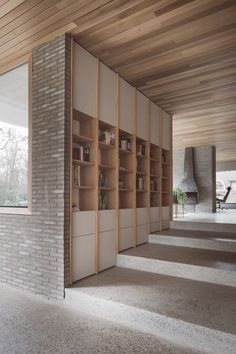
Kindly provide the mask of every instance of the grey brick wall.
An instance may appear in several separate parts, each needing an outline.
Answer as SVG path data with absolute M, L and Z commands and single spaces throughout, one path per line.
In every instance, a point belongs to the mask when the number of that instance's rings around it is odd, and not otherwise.
M 193 155 L 194 161 L 194 174 L 195 180 L 197 184 L 199 192 L 199 202 L 196 208 L 196 212 L 214 212 L 216 208 L 215 199 L 215 193 L 216 183 L 215 179 L 216 173 L 216 154 L 215 147 L 211 146 L 202 146 L 200 147 L 194 147 Z M 175 149 L 173 152 L 173 185 L 175 186 L 179 184 L 183 177 L 184 167 L 184 149 Z M 186 210 L 192 211 L 195 209 L 191 206 L 186 206 Z
M 64 286 L 69 280 L 69 207 L 70 203 L 69 196 L 69 170 L 70 150 L 69 145 L 70 123 L 70 38 L 66 35 L 60 37 L 33 50 L 32 57 L 32 197 L 32 215 L 8 215 L 0 214 L 0 281 L 54 299 L 62 299 L 64 294 Z

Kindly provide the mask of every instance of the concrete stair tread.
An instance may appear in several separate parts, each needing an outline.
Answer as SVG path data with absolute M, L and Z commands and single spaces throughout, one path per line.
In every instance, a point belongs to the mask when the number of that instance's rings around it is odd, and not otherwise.
M 155 232 L 151 234 L 154 235 L 164 235 L 173 237 L 192 238 L 217 241 L 236 242 L 236 233 L 226 233 L 220 232 L 200 231 L 195 230 L 175 229 L 168 229 L 170 230 L 166 230 L 159 232 Z
M 72 288 L 67 290 L 75 293 L 78 297 L 79 304 L 79 296 L 83 294 L 94 296 L 99 305 L 99 299 L 108 300 L 116 303 L 128 305 L 135 308 L 158 314 L 216 330 L 234 334 L 236 334 L 235 320 L 236 312 L 236 306 L 235 302 L 236 294 L 236 289 L 229 287 L 173 277 L 123 268 L 115 267 L 74 284 Z
M 152 244 L 148 243 L 150 244 L 145 244 L 138 247 L 127 250 L 121 253 L 123 255 L 146 258 L 149 259 L 165 261 L 191 265 L 198 266 L 208 267 L 216 269 L 220 269 L 236 271 L 236 254 L 228 252 L 209 250 L 204 249 L 190 248 L 168 245 L 162 245 Z

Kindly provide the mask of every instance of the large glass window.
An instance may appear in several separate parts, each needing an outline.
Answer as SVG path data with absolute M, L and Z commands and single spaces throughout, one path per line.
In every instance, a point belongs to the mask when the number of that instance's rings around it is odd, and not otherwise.
M 28 64 L 24 64 L 12 70 L 0 75 L 0 207 L 28 207 L 28 118 L 29 105 L 28 98 Z

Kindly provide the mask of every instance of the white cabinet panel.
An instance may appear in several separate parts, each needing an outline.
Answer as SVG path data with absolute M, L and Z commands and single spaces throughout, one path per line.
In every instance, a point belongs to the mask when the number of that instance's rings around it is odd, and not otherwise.
M 95 233 L 95 211 L 82 211 L 78 212 L 73 212 L 72 215 L 72 236 L 75 237 L 92 234 Z
M 137 245 L 138 245 L 148 242 L 148 236 L 149 234 L 148 225 L 139 225 L 136 230 L 137 234 Z
M 135 89 L 129 84 L 124 80 L 121 77 L 119 80 L 119 128 L 131 134 L 134 134 L 134 124 L 133 119 L 135 118 L 133 117 L 134 111 L 134 95 Z
M 152 102 L 151 103 L 151 125 L 150 129 L 151 133 L 150 139 L 152 141 L 150 142 L 156 145 L 160 145 L 160 108 Z
M 133 224 L 133 209 L 120 209 L 119 212 L 119 228 L 127 228 L 132 226 Z
M 153 222 L 152 224 L 151 222 L 150 229 L 151 232 L 160 231 L 160 223 L 158 222 Z
M 163 230 L 171 228 L 170 227 L 170 221 L 168 220 L 164 220 L 162 224 L 162 228 Z
M 95 273 L 95 234 L 80 237 L 72 238 L 72 280 L 73 282 L 77 280 L 81 279 Z
M 140 138 L 145 139 L 143 140 L 148 140 L 148 136 L 149 116 L 149 102 L 148 98 L 138 91 L 137 90 L 136 107 L 136 135 Z
M 170 138 L 171 120 L 171 116 L 164 111 L 161 112 L 163 112 L 162 125 L 162 147 L 167 150 L 170 150 L 171 144 Z
M 101 271 L 110 267 L 114 266 L 116 263 L 116 231 L 109 231 L 105 232 L 99 233 L 99 271 Z
M 76 43 L 74 43 L 73 58 L 73 108 L 74 108 L 89 115 L 89 116 L 96 117 L 97 95 L 97 59 L 81 47 Z
M 115 230 L 116 226 L 116 210 L 102 210 L 100 211 L 99 212 L 99 232 L 114 230 Z
M 117 108 L 117 77 L 115 73 L 110 69 L 106 66 L 100 62 L 99 71 L 99 119 L 104 122 L 116 126 Z
M 136 211 L 136 224 L 139 225 L 147 224 L 148 220 L 148 209 L 146 208 L 137 208 Z
M 134 246 L 134 237 L 133 228 L 122 228 L 120 229 L 119 230 L 119 252 L 132 247 Z
M 162 219 L 165 220 L 169 220 L 170 218 L 169 211 L 169 207 L 162 207 Z
M 151 218 L 151 222 L 159 222 L 160 218 L 160 212 L 159 207 L 152 207 L 150 208 Z

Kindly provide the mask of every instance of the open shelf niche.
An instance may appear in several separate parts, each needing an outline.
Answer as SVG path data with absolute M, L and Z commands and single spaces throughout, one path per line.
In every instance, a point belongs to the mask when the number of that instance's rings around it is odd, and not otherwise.
M 149 179 L 148 176 L 148 142 L 140 138 L 136 137 L 136 208 L 140 208 L 149 207 L 148 188 Z
M 170 196 L 171 190 L 171 179 L 170 172 L 171 174 L 170 157 L 170 151 L 163 149 L 162 150 L 161 158 L 162 166 L 162 205 L 163 207 L 168 206 L 170 205 L 170 201 L 171 195 Z
M 95 158 L 95 134 L 96 128 L 95 123 L 95 119 L 77 110 L 73 110 L 73 126 L 72 130 L 73 140 L 73 155 L 72 178 L 73 198 L 72 205 L 73 211 L 84 211 L 95 210 L 95 187 L 96 185 L 94 156 Z
M 134 138 L 130 133 L 125 132 L 120 129 L 119 132 L 119 190 L 119 209 L 125 209 L 133 207 L 133 190 L 134 186 L 133 185 L 134 163 L 133 164 L 134 158 Z
M 99 169 L 98 182 L 98 210 L 104 210 L 115 209 L 116 207 L 116 150 L 116 135 L 115 128 L 107 123 L 99 121 L 99 133 L 98 141 L 99 139 L 98 164 Z
M 150 207 L 159 207 L 161 204 L 161 186 L 162 188 L 161 179 L 161 148 L 158 146 L 151 143 L 150 146 Z

